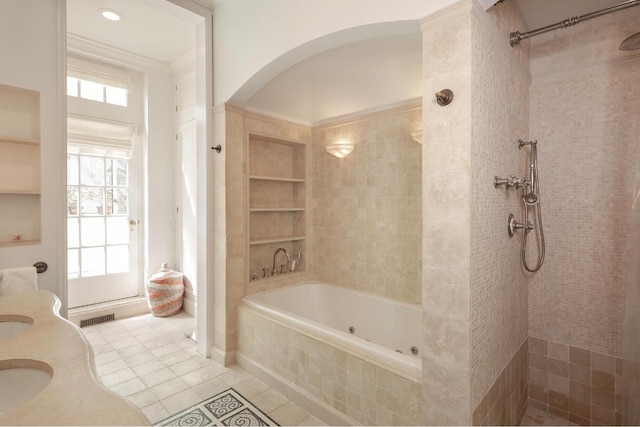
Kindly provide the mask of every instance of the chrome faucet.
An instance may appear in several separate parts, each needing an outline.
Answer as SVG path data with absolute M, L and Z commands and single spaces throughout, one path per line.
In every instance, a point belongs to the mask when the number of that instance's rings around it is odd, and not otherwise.
M 273 259 L 273 263 L 271 275 L 276 275 L 277 272 L 276 267 L 276 259 L 279 252 L 284 252 L 285 255 L 287 259 L 287 267 L 290 263 L 290 256 L 285 248 L 278 248 L 274 253 Z

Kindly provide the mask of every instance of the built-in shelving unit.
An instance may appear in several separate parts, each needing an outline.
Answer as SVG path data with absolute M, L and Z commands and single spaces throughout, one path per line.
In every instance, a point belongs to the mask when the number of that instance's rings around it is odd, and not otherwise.
M 41 181 L 40 118 L 40 97 L 38 92 L 0 84 L 0 247 L 21 246 L 39 244 L 41 237 L 41 212 L 40 203 Z
M 251 133 L 248 138 L 248 151 L 249 165 L 248 170 L 249 228 L 249 278 L 255 273 L 262 279 L 263 268 L 272 268 L 274 252 L 281 247 L 286 249 L 292 260 L 296 258 L 296 272 L 304 271 L 304 263 L 295 257 L 300 253 L 305 257 L 307 195 L 306 190 L 306 166 L 307 146 L 303 142 L 278 138 Z M 277 265 L 283 263 L 285 257 L 280 257 Z

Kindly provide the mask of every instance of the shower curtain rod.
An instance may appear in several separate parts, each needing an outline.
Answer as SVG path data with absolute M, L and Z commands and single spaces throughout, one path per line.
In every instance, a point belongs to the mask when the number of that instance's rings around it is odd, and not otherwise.
M 519 44 L 520 41 L 541 34 L 557 29 L 572 26 L 584 21 L 635 6 L 640 5 L 640 0 L 628 0 L 617 5 L 584 15 L 568 18 L 557 23 L 534 30 L 523 33 L 516 31 L 510 33 L 510 43 L 512 47 Z

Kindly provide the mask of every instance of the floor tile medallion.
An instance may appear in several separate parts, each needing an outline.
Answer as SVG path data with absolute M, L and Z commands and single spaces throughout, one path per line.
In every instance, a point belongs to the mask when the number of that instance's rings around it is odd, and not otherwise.
M 191 407 L 169 417 L 160 422 L 158 425 L 165 426 L 208 426 L 212 425 L 219 426 L 279 426 L 276 422 L 236 391 L 232 387 Z

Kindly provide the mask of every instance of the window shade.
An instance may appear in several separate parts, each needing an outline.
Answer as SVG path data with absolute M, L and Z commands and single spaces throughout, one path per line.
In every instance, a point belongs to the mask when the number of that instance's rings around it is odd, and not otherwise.
M 103 121 L 81 116 L 69 115 L 67 123 L 68 147 L 68 152 L 72 153 L 104 155 L 129 158 L 134 146 L 136 131 L 136 126 L 131 124 L 114 122 Z

